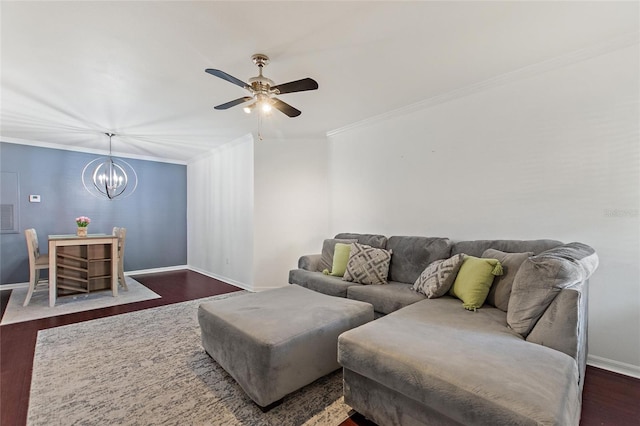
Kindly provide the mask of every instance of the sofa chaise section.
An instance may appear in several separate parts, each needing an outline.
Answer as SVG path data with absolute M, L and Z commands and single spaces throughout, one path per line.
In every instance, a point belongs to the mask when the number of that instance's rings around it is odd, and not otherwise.
M 527 341 L 506 326 L 506 312 L 486 306 L 476 312 L 462 310 L 459 300 L 446 296 L 439 299 L 425 299 L 361 327 L 342 334 L 339 339 L 339 361 L 344 368 L 345 402 L 380 424 L 391 425 L 432 424 L 486 424 L 496 425 L 527 424 L 578 425 L 581 401 L 580 370 L 575 359 L 565 353 Z
M 554 240 L 483 240 L 454 242 L 451 249 L 451 256 L 461 253 L 478 257 L 488 249 L 511 253 L 527 253 L 531 255 L 516 272 L 514 287 L 505 310 L 485 304 L 476 313 L 461 309 L 460 301 L 449 296 L 423 300 L 402 308 L 367 325 L 343 334 L 339 340 L 339 360 L 344 369 L 344 401 L 362 414 L 380 424 L 395 425 L 484 424 L 488 425 L 539 424 L 563 426 L 579 424 L 587 349 L 587 297 L 588 279 L 599 263 L 593 248 L 580 243 L 563 244 Z M 540 306 L 541 313 L 526 333 L 515 329 L 511 321 L 513 297 L 515 306 Z M 553 296 L 549 305 L 538 303 L 538 293 L 542 290 Z

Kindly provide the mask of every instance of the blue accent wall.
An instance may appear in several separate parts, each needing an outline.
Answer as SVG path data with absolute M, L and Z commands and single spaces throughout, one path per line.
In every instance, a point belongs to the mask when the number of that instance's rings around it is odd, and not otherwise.
M 76 231 L 75 218 L 82 215 L 90 217 L 89 233 L 111 233 L 113 226 L 127 227 L 124 267 L 126 271 L 183 265 L 187 264 L 187 173 L 185 165 L 129 159 L 125 159 L 135 170 L 138 176 L 138 187 L 132 195 L 122 200 L 112 200 L 97 198 L 86 190 L 81 181 L 82 170 L 88 162 L 101 156 L 77 152 L 0 142 L 0 171 L 18 173 L 19 185 L 19 234 L 0 234 L 0 284 L 28 282 L 28 260 L 24 229 L 33 228 L 37 231 L 41 252 L 47 252 L 47 235 L 52 234 L 70 234 Z M 29 194 L 41 195 L 41 203 L 29 203 Z

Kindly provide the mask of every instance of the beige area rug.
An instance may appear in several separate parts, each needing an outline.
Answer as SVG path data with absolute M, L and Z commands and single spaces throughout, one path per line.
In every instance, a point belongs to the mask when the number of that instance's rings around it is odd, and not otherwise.
M 125 277 L 129 291 L 125 291 L 120 288 L 117 297 L 113 297 L 111 290 L 57 297 L 55 307 L 49 307 L 48 290 L 41 286 L 34 293 L 28 306 L 23 307 L 28 288 L 13 289 L 7 307 L 0 323 L 2 325 L 85 311 L 147 300 L 160 298 L 162 297 L 130 277 Z
M 245 292 L 230 294 L 170 305 L 40 331 L 37 338 L 28 413 L 28 425 L 68 425 L 72 424 L 119 425 L 213 425 L 280 426 L 323 425 L 336 426 L 348 418 L 350 407 L 344 404 L 342 396 L 342 376 L 339 370 L 285 397 L 282 404 L 264 413 L 251 401 L 237 384 L 202 348 L 196 309 L 201 302 L 223 297 L 234 297 Z

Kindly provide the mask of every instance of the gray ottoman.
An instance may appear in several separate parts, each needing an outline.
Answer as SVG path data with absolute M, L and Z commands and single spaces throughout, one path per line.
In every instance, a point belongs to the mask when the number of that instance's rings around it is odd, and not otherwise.
M 197 308 L 204 350 L 234 378 L 248 395 L 261 407 L 267 407 L 292 392 L 339 368 L 337 360 L 337 338 L 341 333 L 371 321 L 374 317 L 372 304 L 325 295 L 293 284 L 281 288 L 203 303 Z

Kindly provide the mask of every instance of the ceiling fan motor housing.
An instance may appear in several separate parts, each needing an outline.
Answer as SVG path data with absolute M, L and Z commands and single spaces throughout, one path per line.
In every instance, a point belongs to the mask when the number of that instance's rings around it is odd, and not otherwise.
M 262 75 L 262 68 L 269 64 L 269 59 L 267 55 L 261 54 L 253 54 L 252 58 L 253 62 L 259 67 L 259 75 L 248 80 L 250 86 L 249 90 L 254 94 L 262 94 L 266 95 L 275 94 L 279 94 L 279 90 L 271 90 L 271 87 L 276 85 L 271 79 L 267 78 Z

